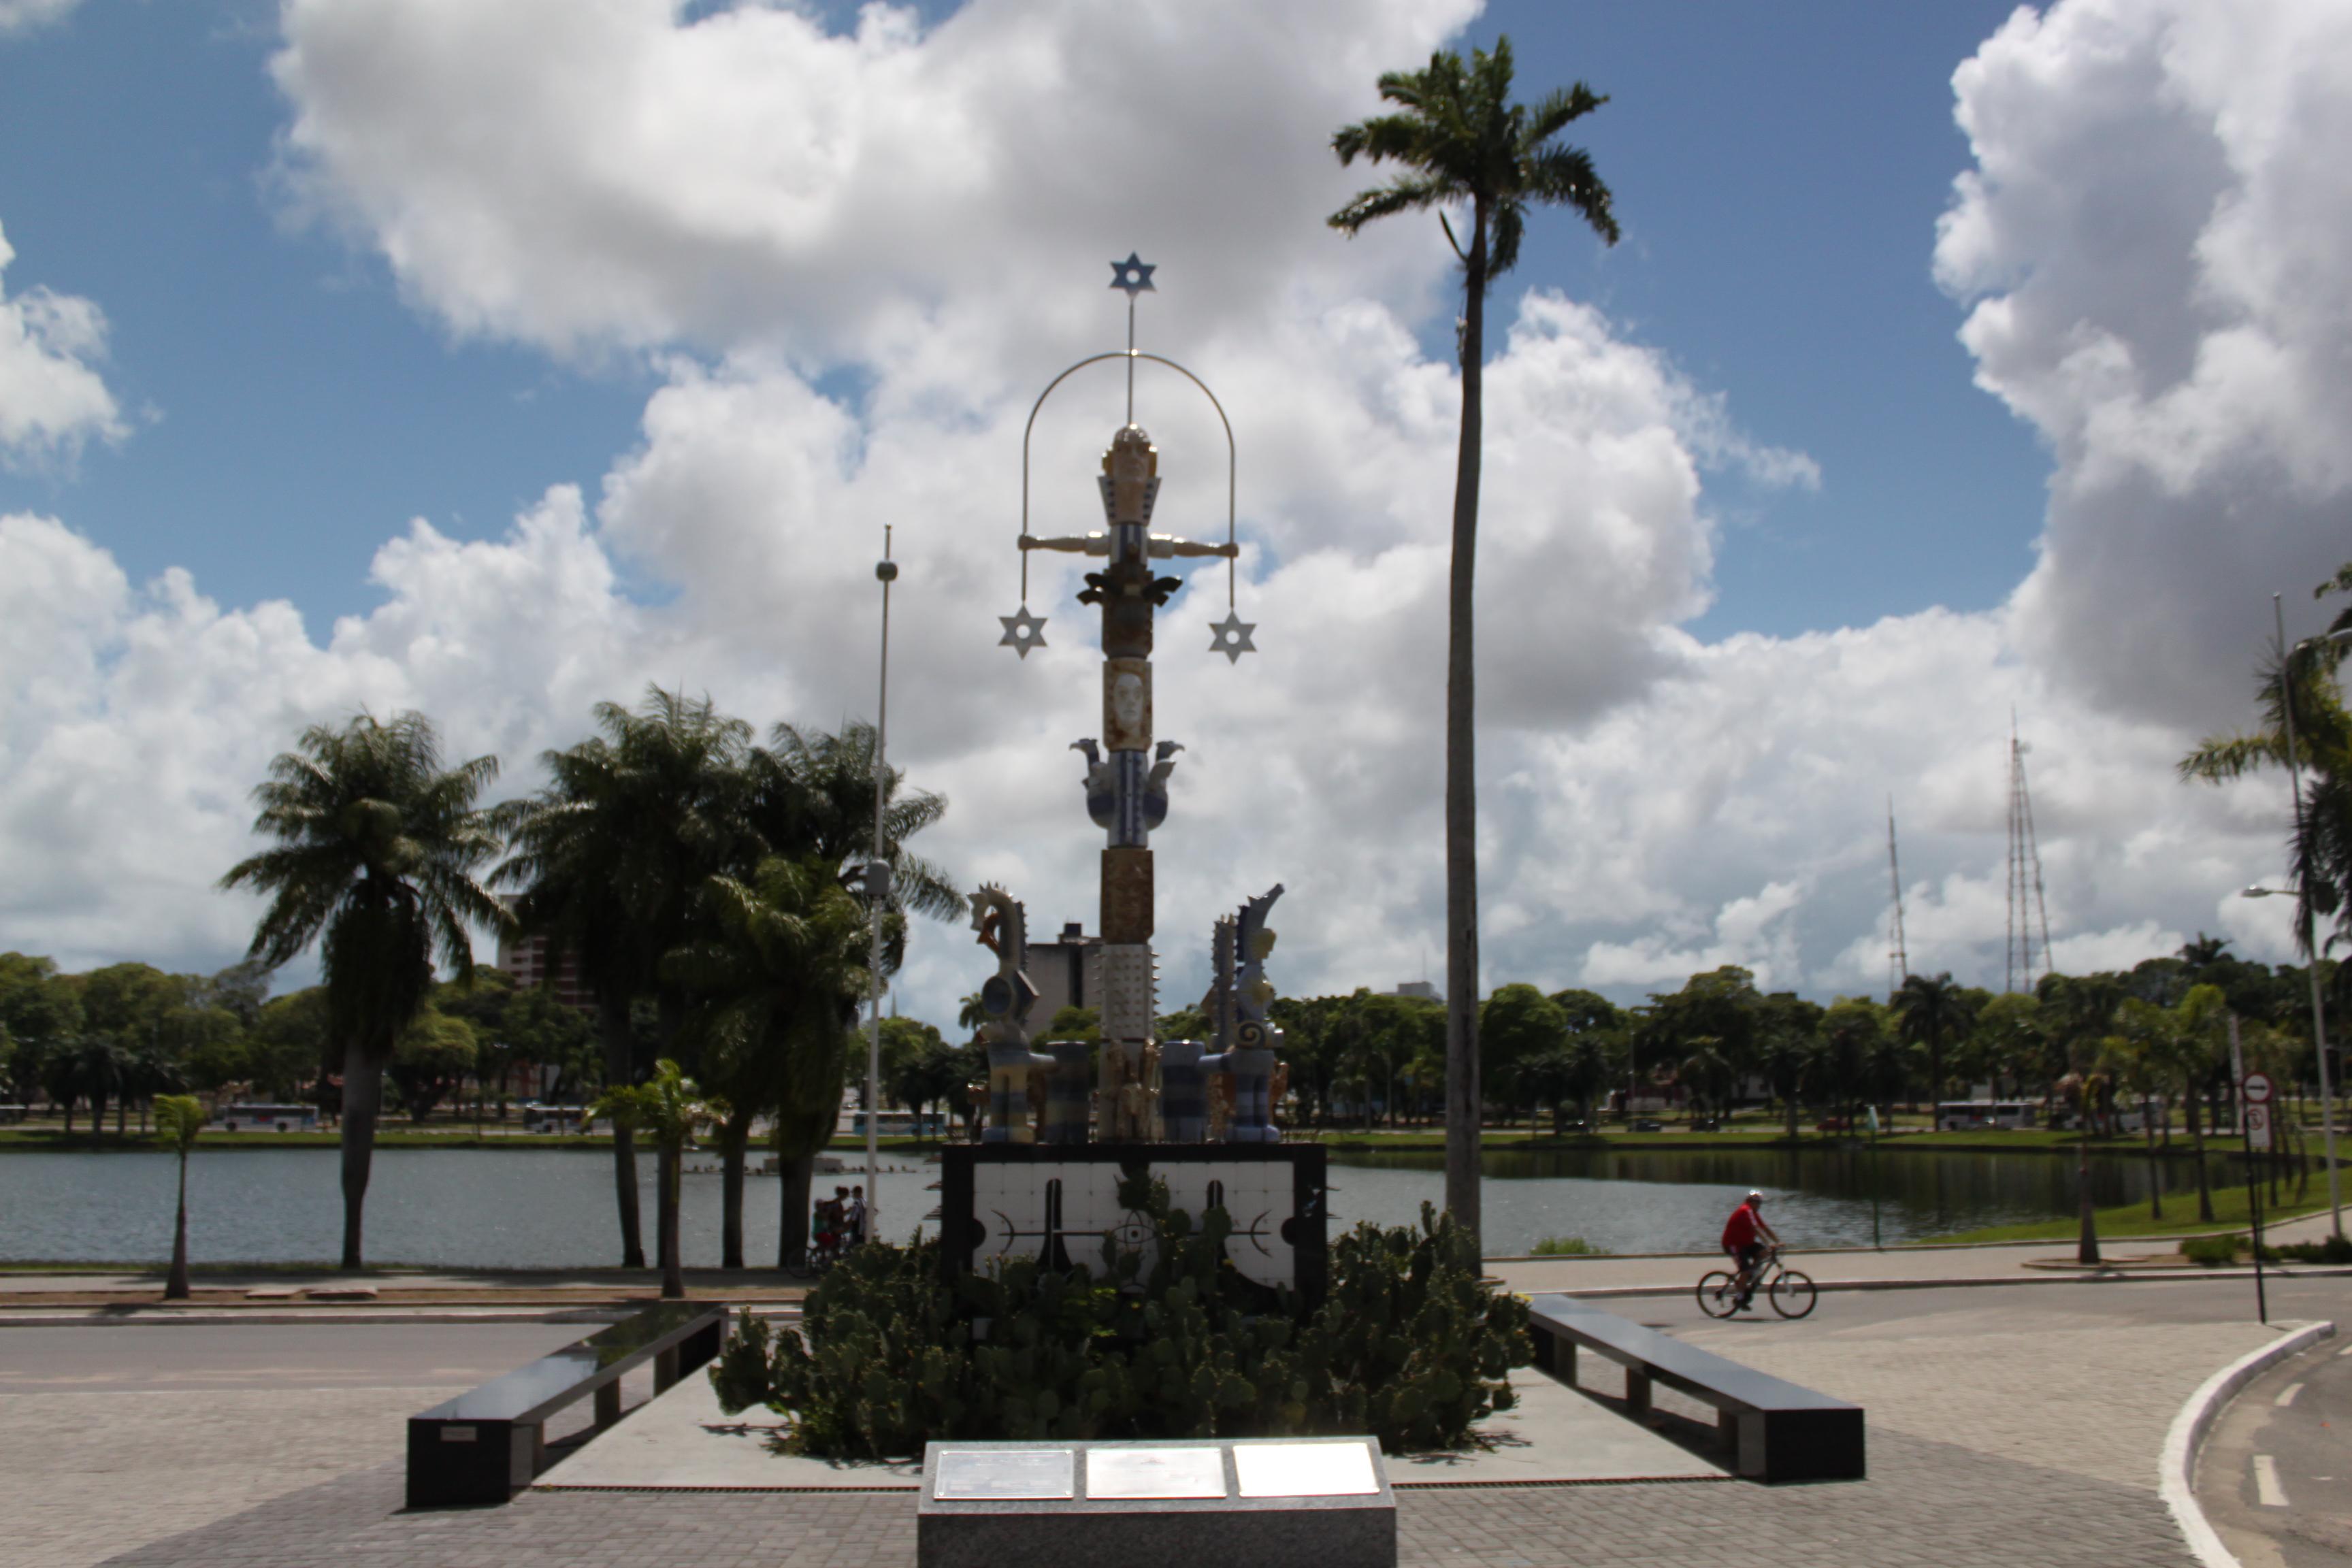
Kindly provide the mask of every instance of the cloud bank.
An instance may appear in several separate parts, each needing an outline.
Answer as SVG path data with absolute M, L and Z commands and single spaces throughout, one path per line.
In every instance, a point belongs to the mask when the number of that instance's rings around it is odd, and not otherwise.
M 0 521 L 0 851 L 37 872 L 0 892 L 0 946 L 203 964 L 234 954 L 252 911 L 207 888 L 247 847 L 245 791 L 304 722 L 418 705 L 526 788 L 535 751 L 580 738 L 593 701 L 682 684 L 747 717 L 829 725 L 873 711 L 874 557 L 894 525 L 893 755 L 954 805 L 927 848 L 967 879 L 1008 881 L 1041 931 L 1092 917 L 1094 849 L 1067 742 L 1095 729 L 1096 667 L 1071 572 L 1039 564 L 1030 588 L 1051 647 L 1023 664 L 993 644 L 1016 599 L 1022 428 L 1037 388 L 1125 330 L 1104 262 L 1134 247 L 1162 267 L 1141 335 L 1215 386 L 1239 438 L 1240 606 L 1264 653 L 1234 668 L 1205 651 L 1224 579 L 1202 571 L 1162 616 L 1157 710 L 1184 752 L 1160 848 L 1164 997 L 1197 994 L 1213 915 L 1281 879 L 1277 983 L 1293 993 L 1396 983 L 1438 965 L 1443 589 L 1458 381 L 1415 334 L 1453 310 L 1443 237 L 1409 221 L 1345 244 L 1320 222 L 1359 183 L 1328 155 L 1329 129 L 1370 110 L 1375 76 L 1446 40 L 1467 4 L 972 4 L 929 30 L 884 6 L 833 36 L 796 11 L 750 6 L 682 23 L 667 0 L 289 0 L 275 73 L 290 106 L 280 177 L 292 200 L 382 258 L 415 309 L 450 331 L 524 342 L 564 360 L 645 354 L 666 369 L 636 443 L 599 476 L 561 476 L 500 541 L 462 545 L 414 521 L 377 554 L 380 607 L 315 637 L 288 605 L 223 609 L 176 574 L 140 588 L 59 521 Z M 2186 789 L 2169 765 L 2200 731 L 2239 718 L 2273 585 L 2299 586 L 2336 564 L 2344 484 L 2319 435 L 2347 344 L 2347 174 L 2311 149 L 2352 79 L 2323 6 L 2246 6 L 2217 68 L 2195 5 L 2074 0 L 2012 18 L 1954 79 L 1974 155 L 1926 262 L 1963 306 L 1981 383 L 2048 435 L 2056 468 L 2042 561 L 2008 607 L 1704 644 L 1681 628 L 1707 604 L 1715 537 L 1706 478 L 1732 466 L 1773 483 L 1819 482 L 1808 457 L 1755 447 L 1720 400 L 1596 310 L 1539 291 L 1496 300 L 1481 559 L 1482 886 L 1487 976 L 1640 993 L 1724 962 L 1818 995 L 1884 985 L 1886 801 L 1902 816 L 1913 967 L 2000 983 L 2005 741 L 2022 715 L 2061 963 L 2125 963 L 2209 929 L 2279 957 L 2284 935 L 2228 895 L 2274 863 L 2284 793 Z M 1185 384 L 1145 368 L 1136 411 L 1162 450 L 1162 527 L 1222 536 L 1226 450 L 1216 417 Z M 1124 409 L 1115 370 L 1076 376 L 1037 421 L 1033 527 L 1088 527 L 1095 461 Z M 903 1005 L 941 1018 L 983 971 L 966 934 L 940 928 L 914 946 Z

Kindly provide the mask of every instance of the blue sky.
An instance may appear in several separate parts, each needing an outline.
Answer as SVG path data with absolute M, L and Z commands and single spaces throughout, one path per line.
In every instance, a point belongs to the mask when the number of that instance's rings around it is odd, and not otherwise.
M 108 377 L 138 427 L 119 447 L 92 447 L 71 470 L 0 471 L 0 509 L 66 513 L 138 578 L 180 564 L 225 603 L 288 597 L 313 625 L 371 606 L 366 563 L 383 538 L 415 515 L 459 538 L 494 537 L 550 482 L 593 482 L 633 440 L 654 375 L 627 355 L 567 364 L 512 345 L 461 340 L 406 303 L 384 262 L 295 210 L 274 172 L 289 107 L 266 69 L 278 41 L 274 7 L 253 0 L 88 0 L 63 21 L 0 45 L 1 220 L 18 255 L 7 282 L 93 297 L 113 323 Z M 1713 607 L 1691 627 L 1703 637 L 1852 625 L 1937 605 L 1978 610 L 2000 602 L 2030 565 L 2049 461 L 2032 433 L 1970 383 L 1956 307 L 1929 279 L 1928 250 L 1968 148 L 1951 118 L 1950 74 L 2010 8 L 1957 2 L 1934 5 L 1498 4 L 1468 32 L 1470 44 L 1512 36 L 1525 95 L 1583 79 L 1612 101 L 1573 130 L 1612 184 L 1626 238 L 1612 251 L 1559 215 L 1542 215 L 1506 289 L 1549 286 L 1601 307 L 1630 335 L 1663 350 L 1759 441 L 1811 454 L 1822 469 L 1818 491 L 1714 477 L 1713 509 L 1724 526 Z M 1421 323 L 1425 348 L 1444 353 L 1441 320 Z
M 304 724 L 415 706 L 528 789 L 537 752 L 580 738 L 592 703 L 675 682 L 752 718 L 831 724 L 869 708 L 874 548 L 890 521 L 907 563 L 894 649 L 893 747 L 956 805 L 930 849 L 963 875 L 1013 883 L 1043 929 L 1092 910 L 1095 847 L 1062 749 L 1096 699 L 1060 579 L 1038 585 L 1060 641 L 1024 665 L 995 650 L 1021 416 L 1052 369 L 1117 341 L 1102 263 L 1134 247 L 1163 266 L 1146 342 L 1212 372 L 1241 437 L 1245 601 L 1262 656 L 1234 669 L 1171 641 L 1156 698 L 1187 745 L 1160 869 L 1171 994 L 1195 984 L 1208 917 L 1283 879 L 1287 990 L 1393 984 L 1441 946 L 1435 734 L 1454 401 L 1450 264 L 1430 218 L 1391 219 L 1350 244 L 1318 220 L 1378 172 L 1337 168 L 1330 131 L 1372 110 L 1376 73 L 1510 33 L 1524 97 L 1581 79 L 1612 101 L 1571 130 L 1614 190 L 1622 246 L 1541 213 L 1490 314 L 1487 486 L 1481 542 L 1483 898 L 1489 975 L 1638 994 L 1725 962 L 1819 996 L 1884 984 L 1885 799 L 1901 812 L 1914 962 L 1979 983 L 2001 973 L 2005 737 L 2023 716 L 2062 964 L 2122 966 L 2207 930 L 2284 957 L 2280 917 L 2232 893 L 2274 871 L 2284 798 L 2273 784 L 2189 790 L 2171 765 L 2200 736 L 2240 721 L 2277 588 L 2299 634 L 2324 614 L 2302 590 L 2350 555 L 2352 169 L 2300 153 L 2351 136 L 2352 16 L 2332 1 L 2063 0 L 2048 4 L 1541 4 L 1532 0 L 987 0 L 902 12 L 652 0 L 0 0 L 0 947 L 215 968 L 244 945 L 253 911 L 212 884 L 251 845 L 247 790 Z M 1052 507 L 1087 511 L 1099 436 L 1081 398 L 1040 458 Z M 919 1008 L 971 989 L 968 939 L 918 943 L 905 989 Z M 1173 506 L 1214 467 L 1173 405 L 1152 405 Z M 38 384 L 52 423 L 17 440 L 8 387 Z M 1757 452 L 1809 459 L 1819 485 L 1769 481 Z

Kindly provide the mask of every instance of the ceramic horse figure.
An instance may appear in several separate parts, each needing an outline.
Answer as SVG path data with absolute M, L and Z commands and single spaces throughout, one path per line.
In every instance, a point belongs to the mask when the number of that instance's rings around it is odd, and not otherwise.
M 1273 1082 L 1281 1032 L 1266 1016 L 1275 990 L 1263 973 L 1264 960 L 1273 948 L 1276 933 L 1265 926 L 1265 917 L 1285 889 L 1279 883 L 1267 893 L 1248 900 L 1236 918 L 1219 921 L 1214 955 L 1218 971 L 1213 992 L 1222 1052 L 1202 1059 L 1202 1067 L 1228 1079 L 1232 1103 L 1222 1131 L 1222 1141 L 1243 1143 L 1279 1142 L 1281 1132 L 1272 1124 Z
M 987 1020 L 981 1031 L 989 1060 L 989 1124 L 982 1135 L 984 1142 L 1032 1143 L 1036 1138 L 1030 1122 L 1032 1075 L 1052 1068 L 1055 1058 L 1032 1051 L 1026 1021 L 1038 994 L 1026 974 L 1025 910 L 1001 888 L 984 885 L 969 898 L 978 942 L 996 953 L 999 970 L 982 985 L 981 999 Z

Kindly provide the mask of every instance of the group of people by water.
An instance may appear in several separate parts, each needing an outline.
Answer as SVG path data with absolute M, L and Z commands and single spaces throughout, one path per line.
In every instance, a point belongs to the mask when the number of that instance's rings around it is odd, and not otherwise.
M 849 1187 L 836 1186 L 833 1198 L 820 1200 L 813 1205 L 812 1230 L 817 1261 L 821 1264 L 835 1262 L 850 1248 L 867 1240 L 868 1211 L 862 1184 Z

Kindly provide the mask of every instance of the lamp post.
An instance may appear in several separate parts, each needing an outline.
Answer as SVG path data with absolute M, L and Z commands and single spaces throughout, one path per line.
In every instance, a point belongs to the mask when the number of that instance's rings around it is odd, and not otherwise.
M 2306 889 L 2298 900 L 2302 942 L 2306 957 L 2315 1044 L 2322 1098 L 2323 1135 L 2333 1234 L 2343 1237 L 2340 1190 L 2335 1144 L 2332 1078 L 2327 1055 L 2325 1016 L 2310 899 Z M 2285 643 L 2282 597 L 2273 594 L 2273 608 L 2281 657 L 2281 700 L 2298 853 L 2308 840 L 2300 781 L 2299 760 L 2294 722 L 2292 668 L 2294 656 L 2307 647 L 2323 645 L 2341 647 L 2352 642 L 2352 629 L 2305 639 L 2290 647 Z M 2290 890 L 2249 887 L 2243 896 L 2264 897 Z
M 891 889 L 891 876 L 885 840 L 885 809 L 887 785 L 887 654 L 890 586 L 898 573 L 891 555 L 891 527 L 886 524 L 885 555 L 875 568 L 881 588 L 879 683 L 874 758 L 875 816 L 870 854 L 862 882 L 869 910 L 869 971 L 871 1014 L 866 1100 L 866 1202 L 862 1239 L 878 1238 L 881 1233 L 878 1175 L 879 1062 L 882 1022 L 882 920 Z

